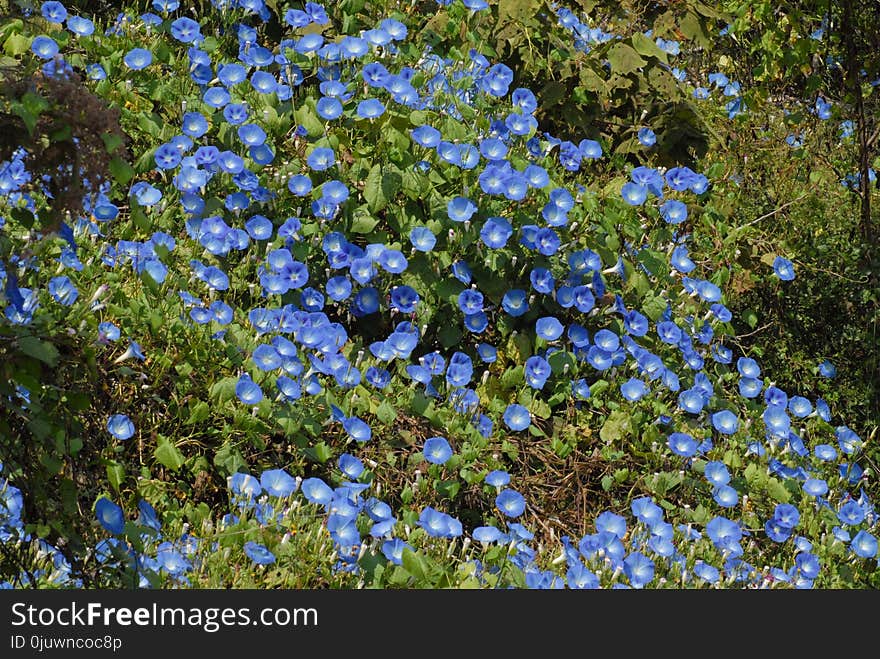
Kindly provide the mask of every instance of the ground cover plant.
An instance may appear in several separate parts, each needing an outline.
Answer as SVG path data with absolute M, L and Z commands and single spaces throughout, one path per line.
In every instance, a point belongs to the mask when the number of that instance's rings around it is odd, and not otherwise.
M 287 3 L 256 0 L 152 1 L 94 15 L 71 1 L 10 6 L 0 28 L 3 86 L 0 141 L 0 406 L 0 571 L 6 587 L 21 588 L 193 587 L 866 588 L 880 584 L 875 496 L 877 289 L 872 234 L 866 131 L 875 81 L 867 58 L 858 106 L 844 78 L 780 90 L 772 74 L 737 80 L 732 56 L 752 2 L 717 9 L 695 2 L 630 10 L 539 2 Z M 810 30 L 797 63 L 843 46 Z M 761 66 L 772 72 L 775 42 L 768 40 Z

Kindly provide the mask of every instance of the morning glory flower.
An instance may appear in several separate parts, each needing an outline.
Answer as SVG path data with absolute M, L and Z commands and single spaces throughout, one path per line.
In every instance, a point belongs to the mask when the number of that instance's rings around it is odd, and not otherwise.
M 542 338 L 548 341 L 554 341 L 560 337 L 564 330 L 564 326 L 556 317 L 550 316 L 539 318 L 536 322 L 536 333 Z
M 447 204 L 447 213 L 449 218 L 456 222 L 466 222 L 472 217 L 477 210 L 477 206 L 469 199 L 458 195 Z
M 637 378 L 630 378 L 628 381 L 621 385 L 620 389 L 623 396 L 627 401 L 634 402 L 640 400 L 648 391 L 647 387 L 643 381 Z
M 790 281 L 795 278 L 795 274 L 793 264 L 791 261 L 780 256 L 777 256 L 774 260 L 773 265 L 773 269 L 776 276 L 783 281 Z
M 353 417 L 346 418 L 343 422 L 343 426 L 348 435 L 357 442 L 367 442 L 371 437 L 371 427 L 358 417 Z
M 41 8 L 41 14 L 46 20 L 52 23 L 60 24 L 64 22 L 68 15 L 67 10 L 62 3 L 54 0 L 48 0 L 42 3 Z
M 95 27 L 93 22 L 89 19 L 77 16 L 69 16 L 67 19 L 67 28 L 73 33 L 79 36 L 90 36 L 94 31 Z
M 728 435 L 734 434 L 738 429 L 739 425 L 739 421 L 736 415 L 729 410 L 722 410 L 713 414 L 711 418 L 712 422 L 714 428 L 723 434 Z
M 250 375 L 246 373 L 240 376 L 235 388 L 236 395 L 241 402 L 247 405 L 257 405 L 263 398 L 263 393 L 259 385 L 253 381 Z
M 124 532 L 125 521 L 122 508 L 105 497 L 101 497 L 96 503 L 95 512 L 98 521 L 109 532 L 115 534 L 120 534 Z
M 641 588 L 648 584 L 653 580 L 655 571 L 654 563 L 646 556 L 638 552 L 633 552 L 623 562 L 624 572 L 633 588 Z
M 425 460 L 433 464 L 437 464 L 441 465 L 446 463 L 452 455 L 452 449 L 445 438 L 437 436 L 427 439 L 424 444 L 423 451 Z
M 644 127 L 638 130 L 637 137 L 638 141 L 644 146 L 648 147 L 653 146 L 656 142 L 656 135 L 650 128 Z
M 345 453 L 340 456 L 337 462 L 340 471 L 352 480 L 356 479 L 364 472 L 364 465 L 359 459 L 352 455 Z
M 260 477 L 260 483 L 263 489 L 271 496 L 282 497 L 286 497 L 293 493 L 297 488 L 297 481 L 282 469 L 265 470 Z
M 726 485 L 730 480 L 730 475 L 726 466 L 724 463 L 717 461 L 709 461 L 704 468 L 704 476 L 711 485 L 716 486 Z
M 677 455 L 688 458 L 693 456 L 697 453 L 698 443 L 693 437 L 686 433 L 677 432 L 669 435 L 668 440 L 668 444 L 671 450 Z
M 54 300 L 65 306 L 70 306 L 75 302 L 78 297 L 79 293 L 76 287 L 70 279 L 66 276 L 62 275 L 53 278 L 49 281 L 48 288 L 50 294 Z
M 824 377 L 829 378 L 833 378 L 837 375 L 837 370 L 833 363 L 828 360 L 824 360 L 823 362 L 819 364 L 819 373 Z
M 851 541 L 851 548 L 856 555 L 862 558 L 874 558 L 878 552 L 878 540 L 868 532 L 861 529 Z
M 490 486 L 498 488 L 505 486 L 510 482 L 510 476 L 506 471 L 494 470 L 485 475 L 484 481 Z
M 802 485 L 803 491 L 811 496 L 818 497 L 824 496 L 829 490 L 826 480 L 814 478 L 809 478 L 804 481 Z
M 524 497 L 517 491 L 510 489 L 504 489 L 496 496 L 495 503 L 496 507 L 507 517 L 516 518 L 523 514 L 526 505 Z
M 107 429 L 110 434 L 117 439 L 122 440 L 126 440 L 130 438 L 134 435 L 135 429 L 134 425 L 130 420 L 128 416 L 124 414 L 114 414 L 109 417 L 107 423 Z
M 385 107 L 383 103 L 377 99 L 373 98 L 369 99 L 366 99 L 359 102 L 356 111 L 357 116 L 362 119 L 374 119 L 380 117 L 385 111 Z
M 864 520 L 866 515 L 864 510 L 860 504 L 854 500 L 849 500 L 840 507 L 837 514 L 839 521 L 845 526 L 855 526 L 859 524 Z
M 519 404 L 514 403 L 508 405 L 503 415 L 504 422 L 511 430 L 518 431 L 526 430 L 531 424 L 531 418 L 529 410 L 525 407 Z
M 59 51 L 59 46 L 55 40 L 45 35 L 41 35 L 36 37 L 35 37 L 31 43 L 31 51 L 40 58 L 46 60 L 52 60 Z
M 249 541 L 244 544 L 244 552 L 256 565 L 267 565 L 275 563 L 276 559 L 275 555 L 263 545 L 252 541 Z
M 727 485 L 722 485 L 715 488 L 713 492 L 713 498 L 720 507 L 735 507 L 739 501 L 739 497 L 737 491 L 733 488 Z
M 127 67 L 133 70 L 141 70 L 152 64 L 152 53 L 148 50 L 141 48 L 135 48 L 131 50 L 124 56 L 123 61 Z
M 647 198 L 648 189 L 644 186 L 631 182 L 627 182 L 622 187 L 621 194 L 625 202 L 632 206 L 639 206 L 643 204 Z
M 174 38 L 184 43 L 191 43 L 202 38 L 200 31 L 200 25 L 195 21 L 186 17 L 181 17 L 172 22 L 171 27 L 171 33 Z

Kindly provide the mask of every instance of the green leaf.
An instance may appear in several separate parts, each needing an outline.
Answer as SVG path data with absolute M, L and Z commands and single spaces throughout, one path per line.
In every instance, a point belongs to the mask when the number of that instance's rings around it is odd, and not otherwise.
M 658 322 L 667 307 L 667 301 L 661 297 L 657 296 L 651 298 L 643 304 L 642 311 L 648 318 L 654 322 Z
M 109 462 L 106 466 L 107 479 L 114 490 L 119 491 L 121 486 L 125 479 L 125 470 L 124 466 L 116 462 Z
M 384 197 L 382 189 L 382 166 L 376 163 L 370 170 L 365 181 L 363 195 L 368 204 L 371 211 L 375 213 L 387 204 L 387 198 Z
M 639 251 L 636 258 L 641 262 L 650 273 L 655 276 L 661 276 L 667 274 L 667 268 L 666 261 L 660 253 L 650 249 L 644 249 Z
M 238 379 L 235 377 L 227 377 L 215 383 L 211 386 L 210 393 L 211 398 L 218 403 L 222 403 L 232 399 L 235 395 L 235 389 Z
M 238 450 L 230 444 L 225 444 L 217 450 L 214 459 L 214 464 L 224 470 L 227 475 L 235 473 L 241 469 L 246 469 L 248 465 Z
M 390 425 L 397 417 L 397 412 L 395 408 L 385 400 L 378 407 L 376 411 L 376 416 L 383 424 Z
M 419 554 L 405 547 L 402 554 L 402 566 L 409 574 L 413 576 L 420 585 L 428 585 L 428 567 L 424 558 Z
M 668 65 L 667 53 L 660 48 L 653 40 L 640 33 L 632 34 L 631 41 L 634 49 L 641 55 L 647 57 L 654 57 Z
M 365 181 L 363 195 L 371 212 L 376 213 L 386 207 L 403 185 L 403 177 L 395 171 L 388 171 L 387 165 L 384 172 L 381 164 L 375 164 L 370 170 Z
M 777 479 L 770 477 L 767 481 L 766 485 L 768 494 L 776 501 L 782 503 L 788 503 L 792 495 L 785 487 L 782 482 Z
M 129 163 L 118 157 L 114 157 L 109 163 L 108 168 L 113 177 L 120 186 L 124 186 L 133 178 L 135 173 L 133 168 Z
M 622 439 L 632 433 L 632 429 L 631 420 L 628 414 L 620 410 L 614 410 L 608 417 L 600 430 L 600 437 L 604 442 L 609 443 Z
M 758 317 L 755 311 L 749 309 L 744 312 L 742 317 L 752 330 L 757 326 L 758 321 Z
M 616 43 L 608 50 L 607 57 L 612 67 L 612 71 L 618 74 L 623 75 L 633 72 L 646 65 L 647 61 L 643 59 L 635 49 L 630 46 L 623 43 Z
M 540 3 L 533 0 L 499 0 L 498 5 L 498 25 L 501 26 L 509 22 L 523 21 L 533 17 L 537 14 Z
M 13 57 L 21 55 L 29 50 L 31 43 L 31 38 L 20 34 L 12 34 L 6 41 L 4 44 L 4 51 L 8 56 Z
M 350 232 L 360 234 L 369 234 L 377 225 L 379 221 L 378 219 L 363 213 L 358 214 L 356 213 L 353 219 Z
M 327 462 L 333 455 L 332 449 L 324 442 L 320 442 L 314 446 L 303 449 L 303 453 L 309 458 L 322 464 Z
M 59 358 L 59 353 L 57 349 L 53 344 L 33 336 L 25 336 L 18 339 L 18 345 L 21 352 L 29 356 L 38 359 L 53 368 L 57 363 Z
M 191 425 L 203 422 L 210 416 L 210 409 L 207 403 L 203 401 L 199 401 L 190 404 L 190 415 L 184 425 Z
M 154 457 L 158 463 L 175 472 L 183 466 L 185 459 L 181 451 L 166 437 L 159 435 L 157 448 L 154 453 Z

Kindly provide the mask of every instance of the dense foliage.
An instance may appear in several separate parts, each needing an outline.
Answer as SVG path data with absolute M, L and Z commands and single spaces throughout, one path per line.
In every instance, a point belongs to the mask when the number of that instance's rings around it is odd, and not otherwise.
M 878 293 L 871 207 L 873 89 L 880 80 L 870 41 L 847 38 L 824 2 L 769 8 L 762 3 L 559 3 L 502 1 L 282 3 L 260 0 L 152 1 L 90 17 L 73 2 L 19 3 L 0 24 L 4 97 L 0 98 L 0 475 L 0 573 L 9 587 L 875 587 L 880 583 L 873 482 L 878 408 Z M 865 80 L 848 75 L 856 61 Z

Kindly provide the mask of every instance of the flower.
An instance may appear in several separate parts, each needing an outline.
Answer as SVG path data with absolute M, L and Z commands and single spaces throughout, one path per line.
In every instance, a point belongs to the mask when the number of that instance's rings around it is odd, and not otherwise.
M 515 518 L 520 516 L 525 510 L 525 498 L 518 492 L 511 489 L 504 489 L 496 496 L 495 505 L 502 513 L 508 517 Z
M 297 481 L 282 469 L 265 470 L 261 475 L 260 479 L 260 483 L 263 489 L 271 496 L 282 497 L 286 497 L 293 493 L 297 488 Z
M 46 60 L 51 60 L 59 53 L 59 47 L 56 41 L 50 37 L 45 35 L 42 35 L 35 37 L 31 43 L 31 51 L 40 58 Z
M 508 405 L 503 415 L 504 422 L 511 430 L 518 431 L 526 430 L 531 424 L 531 418 L 529 410 L 525 407 L 519 404 L 514 403 Z
M 115 534 L 120 534 L 124 532 L 125 520 L 122 508 L 105 497 L 101 497 L 96 503 L 95 512 L 98 521 L 109 532 Z
M 698 442 L 693 437 L 686 433 L 678 432 L 669 435 L 668 440 L 668 444 L 671 450 L 677 455 L 684 457 L 692 457 L 696 454 L 698 447 Z
M 773 269 L 776 276 L 783 281 L 790 281 L 795 278 L 795 274 L 793 264 L 791 261 L 780 256 L 777 256 L 773 262 Z
M 107 423 L 107 430 L 112 436 L 119 440 L 126 440 L 130 438 L 134 435 L 135 429 L 134 425 L 130 420 L 128 416 L 124 414 L 114 414 L 109 417 Z
M 828 378 L 833 378 L 837 375 L 837 370 L 834 364 L 828 360 L 824 360 L 823 362 L 819 364 L 819 372 L 823 377 Z
M 152 53 L 148 50 L 141 48 L 135 48 L 131 50 L 124 56 L 123 61 L 127 67 L 133 70 L 141 70 L 152 64 Z
M 739 425 L 739 421 L 736 415 L 729 410 L 721 410 L 712 415 L 711 420 L 714 428 L 724 435 L 733 435 L 738 429 Z
M 252 541 L 247 541 L 244 546 L 244 552 L 256 565 L 267 565 L 275 563 L 276 559 L 275 555 L 263 545 Z
M 433 464 L 441 465 L 446 463 L 452 455 L 452 449 L 445 438 L 439 436 L 433 437 L 426 440 L 423 447 L 423 452 L 425 460 Z
M 539 318 L 536 322 L 536 332 L 538 336 L 547 341 L 554 341 L 560 337 L 564 330 L 564 325 L 555 317 L 552 316 Z

